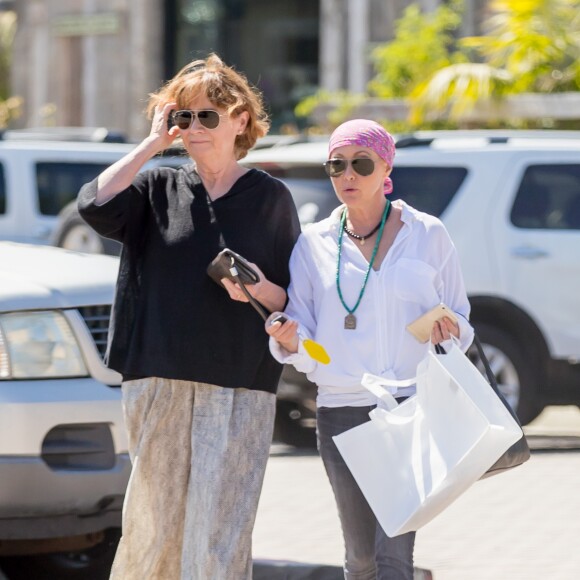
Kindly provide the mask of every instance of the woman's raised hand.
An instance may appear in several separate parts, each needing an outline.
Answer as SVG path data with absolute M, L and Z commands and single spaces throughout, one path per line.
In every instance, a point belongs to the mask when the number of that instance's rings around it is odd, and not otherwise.
M 151 140 L 155 141 L 160 152 L 161 151 L 168 148 L 179 134 L 179 130 L 177 126 L 172 126 L 169 130 L 168 123 L 169 116 L 172 110 L 176 109 L 177 105 L 174 101 L 163 105 L 159 104 L 155 107 L 149 138 Z

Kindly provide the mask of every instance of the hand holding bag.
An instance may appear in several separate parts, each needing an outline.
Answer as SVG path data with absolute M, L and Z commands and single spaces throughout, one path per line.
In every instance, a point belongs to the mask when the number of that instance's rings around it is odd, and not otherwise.
M 261 280 L 258 274 L 243 257 L 232 250 L 225 248 L 212 260 L 207 269 L 208 275 L 217 283 L 223 286 L 221 280 L 224 278 L 232 280 L 236 282 L 240 280 L 247 285 L 255 284 Z M 234 274 L 232 269 L 236 269 Z
M 335 443 L 382 527 L 390 537 L 418 529 L 429 522 L 463 493 L 489 469 L 508 448 L 522 437 L 521 428 L 477 369 L 457 346 L 453 345 L 449 353 L 439 355 L 430 350 L 418 366 L 416 381 L 417 393 L 399 405 L 393 404 L 370 411 L 370 421 L 334 437 Z M 376 391 L 378 377 L 364 375 L 362 383 Z M 381 380 L 385 386 L 399 386 L 397 381 Z M 383 401 L 393 399 L 385 390 L 381 395 Z
M 223 287 L 222 279 L 226 278 L 234 282 L 238 283 L 242 291 L 250 303 L 265 321 L 268 317 L 270 313 L 250 294 L 246 287 L 246 284 L 250 285 L 255 284 L 261 280 L 258 274 L 243 257 L 228 248 L 224 248 L 209 265 L 207 269 L 207 274 L 218 284 Z

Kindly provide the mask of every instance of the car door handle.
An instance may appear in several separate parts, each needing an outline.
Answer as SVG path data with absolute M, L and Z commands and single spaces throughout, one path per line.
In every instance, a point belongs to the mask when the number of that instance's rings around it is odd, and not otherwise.
M 536 247 L 530 246 L 518 246 L 520 247 L 513 248 L 511 253 L 515 257 L 527 259 L 533 259 L 544 258 L 549 256 L 548 252 L 542 249 Z

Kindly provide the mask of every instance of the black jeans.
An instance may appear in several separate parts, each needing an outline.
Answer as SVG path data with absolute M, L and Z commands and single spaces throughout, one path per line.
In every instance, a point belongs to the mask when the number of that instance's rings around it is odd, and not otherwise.
M 317 410 L 317 428 L 318 448 L 336 499 L 345 545 L 345 580 L 413 580 L 413 554 L 415 533 L 411 532 L 392 538 L 388 537 L 382 529 L 339 452 L 332 437 L 361 424 L 369 420 L 368 413 L 375 407 L 340 407 L 336 408 L 322 407 Z

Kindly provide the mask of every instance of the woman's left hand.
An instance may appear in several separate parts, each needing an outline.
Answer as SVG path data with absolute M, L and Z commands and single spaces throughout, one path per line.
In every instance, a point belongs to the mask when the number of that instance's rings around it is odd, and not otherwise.
M 458 324 L 454 323 L 449 317 L 444 317 L 434 323 L 431 334 L 431 342 L 434 344 L 438 344 L 446 340 L 449 340 L 453 336 L 459 339 L 460 332 Z
M 229 279 L 223 278 L 221 281 L 228 292 L 231 299 L 243 302 L 250 302 L 238 284 Z M 259 300 L 261 288 L 266 281 L 264 274 L 256 264 L 249 262 L 247 263 L 259 274 L 259 281 L 255 284 L 246 284 L 245 286 L 248 291 L 255 299 Z

